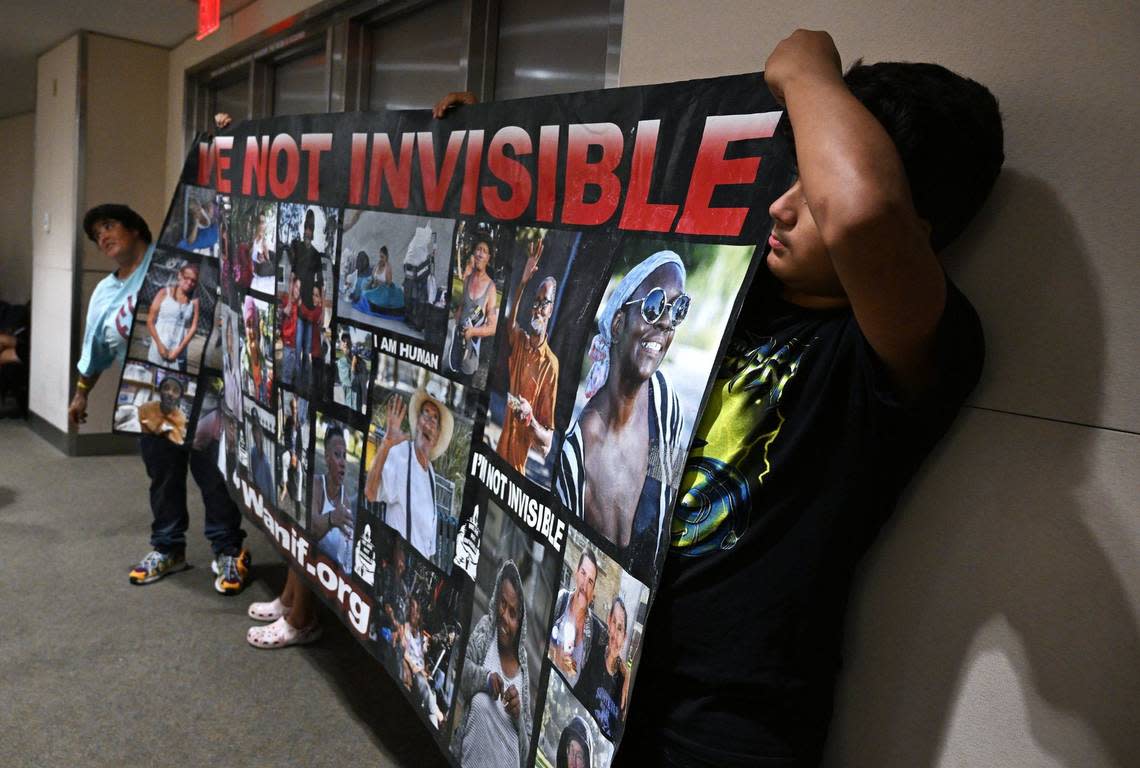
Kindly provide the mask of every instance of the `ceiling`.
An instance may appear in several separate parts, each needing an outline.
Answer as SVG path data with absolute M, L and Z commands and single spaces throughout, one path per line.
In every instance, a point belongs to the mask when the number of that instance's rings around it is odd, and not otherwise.
M 198 0 L 39 0 L 3 0 L 0 4 L 0 21 L 6 28 L 0 46 L 0 118 L 35 111 L 36 58 L 81 29 L 172 48 L 196 33 Z M 249 4 L 252 0 L 222 0 L 222 16 L 227 15 Z

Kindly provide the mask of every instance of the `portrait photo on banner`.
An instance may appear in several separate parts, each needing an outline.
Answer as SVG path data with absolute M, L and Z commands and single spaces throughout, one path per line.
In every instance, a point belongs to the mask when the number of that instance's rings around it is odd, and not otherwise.
M 614 241 L 610 235 L 535 228 L 518 228 L 515 237 L 499 247 L 498 253 L 513 265 L 498 329 L 496 354 L 487 383 L 488 405 L 484 442 L 521 475 L 546 489 L 550 489 L 562 431 L 570 420 L 582 347 L 589 343 L 595 309 L 606 284 L 606 274 L 596 266 L 609 260 Z
M 163 437 L 178 446 L 185 443 L 197 388 L 198 379 L 142 362 L 129 360 L 124 365 L 113 418 L 114 431 Z
M 587 335 L 575 356 L 578 370 L 572 417 L 559 451 L 555 480 L 557 493 L 570 512 L 607 541 L 618 564 L 645 583 L 654 581 L 658 559 L 668 542 L 667 522 L 699 408 L 726 328 L 752 257 L 754 246 L 730 246 L 625 237 L 620 242 L 605 291 Z
M 360 413 L 365 413 L 371 378 L 371 368 L 374 351 L 374 335 L 370 332 L 344 323 L 334 326 L 333 370 L 336 372 L 333 381 L 333 401 Z
M 265 505 L 271 509 L 276 500 L 276 487 L 274 479 L 274 458 L 276 454 L 274 414 L 251 399 L 246 398 L 245 405 L 244 433 L 246 452 L 245 466 L 247 471 L 247 481 L 260 494 Z
M 279 280 L 276 255 L 277 229 L 277 202 L 261 201 L 249 197 L 231 196 L 229 200 L 229 208 L 225 233 L 234 283 L 244 288 L 255 291 L 267 297 L 275 295 Z
M 492 501 L 483 501 L 483 522 L 479 558 L 471 605 L 472 628 L 466 639 L 463 662 L 457 672 L 451 751 L 461 766 L 486 765 L 516 766 L 528 754 L 539 692 L 543 650 L 546 643 L 546 627 L 557 578 L 558 553 L 543 546 L 509 514 Z
M 269 302 L 247 294 L 242 305 L 242 325 L 244 332 L 241 337 L 240 362 L 242 392 L 256 400 L 264 406 L 271 404 L 274 377 L 273 336 L 275 306 Z
M 583 706 L 571 693 L 562 678 L 556 674 L 550 674 L 539 736 L 537 765 L 554 766 L 558 768 L 587 768 L 591 766 L 608 766 L 612 760 L 614 745 L 602 735 L 596 723 Z
M 210 188 L 181 184 L 176 192 L 166 225 L 159 239 L 159 245 L 197 254 L 218 257 L 220 253 L 220 243 L 222 226 L 222 205 L 214 190 Z
M 372 409 L 366 457 L 365 504 L 371 515 L 409 542 L 413 549 L 447 573 L 455 556 L 455 542 L 468 467 L 478 399 L 471 390 L 427 369 L 379 352 L 372 390 Z
M 446 340 L 441 368 L 447 375 L 466 385 L 479 389 L 485 388 L 491 360 L 494 356 L 496 332 L 505 285 L 511 270 L 510 258 L 514 250 L 507 245 L 514 241 L 515 228 L 495 223 L 483 223 L 464 220 L 458 223 L 452 255 L 450 300 L 448 305 Z
M 346 209 L 345 214 L 338 273 L 338 316 L 369 327 L 421 341 L 438 354 L 444 335 L 450 251 L 455 227 L 454 220 L 391 213 Z
M 240 309 L 235 309 L 225 303 L 219 303 L 216 309 L 216 322 L 221 341 L 222 353 L 222 371 L 224 384 L 223 393 L 223 405 L 226 411 L 240 421 L 242 417 L 242 393 L 243 389 L 241 356 L 244 343 L 243 338 L 245 330 Z
M 365 439 L 361 432 L 318 412 L 315 423 L 313 474 L 310 490 L 309 519 L 308 531 L 317 553 L 334 562 L 345 576 L 352 573 L 353 546 L 361 460 Z
M 217 259 L 158 249 L 155 254 L 138 295 L 127 357 L 195 376 L 200 369 L 213 323 L 219 275 Z
M 630 575 L 575 528 L 570 527 L 549 636 L 548 655 L 553 665 L 577 700 L 586 710 L 606 740 L 615 741 L 620 738 L 628 706 L 628 692 L 633 670 L 639 658 L 650 589 Z
M 309 441 L 310 429 L 309 400 L 283 389 L 279 392 L 276 428 L 278 466 L 276 500 L 278 508 L 285 516 L 304 528 L 308 528 L 308 516 L 306 488 L 309 475 Z
M 336 248 L 339 210 L 335 208 L 288 203 L 278 205 L 277 271 L 278 277 L 277 289 L 278 303 L 283 313 L 278 329 L 282 363 L 280 378 L 282 384 L 310 397 L 317 393 L 324 398 L 328 381 L 326 369 L 331 349 L 330 326 L 335 295 L 333 264 Z
M 460 612 L 465 594 L 455 580 L 418 555 L 395 531 L 382 525 L 361 522 L 354 564 L 356 575 L 368 584 L 375 584 L 375 603 L 370 634 L 381 662 L 401 687 L 421 715 L 433 728 L 433 733 L 443 730 L 454 701 L 454 671 L 458 664 L 459 640 L 464 635 Z

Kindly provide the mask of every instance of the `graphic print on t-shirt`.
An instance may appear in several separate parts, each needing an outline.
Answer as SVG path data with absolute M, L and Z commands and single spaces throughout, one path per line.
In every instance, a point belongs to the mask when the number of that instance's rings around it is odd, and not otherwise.
M 695 437 L 682 479 L 671 531 L 671 544 L 675 552 L 684 556 L 699 556 L 717 550 L 732 549 L 749 524 L 753 499 L 771 468 L 769 457 L 771 447 L 780 433 L 784 419 L 779 407 L 781 398 L 797 371 L 810 343 L 793 337 L 782 343 L 766 336 L 759 344 L 735 342 L 728 351 Z

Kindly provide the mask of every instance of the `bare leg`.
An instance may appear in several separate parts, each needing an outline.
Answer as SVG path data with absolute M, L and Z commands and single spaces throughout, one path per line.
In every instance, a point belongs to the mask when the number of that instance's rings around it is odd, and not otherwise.
M 299 579 L 291 568 L 287 570 L 287 580 L 279 598 L 287 610 L 294 604 L 294 597 L 298 588 L 303 586 L 299 584 Z
M 302 629 L 310 627 L 316 622 L 316 610 L 315 599 L 310 589 L 299 581 L 299 577 L 295 577 L 291 604 L 286 612 L 286 620 L 293 628 Z

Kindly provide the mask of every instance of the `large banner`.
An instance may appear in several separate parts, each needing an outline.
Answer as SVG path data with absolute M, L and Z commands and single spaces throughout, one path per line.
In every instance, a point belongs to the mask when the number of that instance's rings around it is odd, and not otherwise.
M 192 149 L 139 300 L 116 413 L 117 430 L 153 433 L 213 451 L 235 497 L 287 559 L 397 681 L 445 752 L 459 765 L 608 765 L 620 741 L 649 612 L 671 534 L 671 512 L 703 402 L 753 273 L 766 252 L 770 202 L 789 185 L 793 168 L 779 109 L 758 74 L 465 107 L 437 122 L 426 111 L 306 116 L 248 121 Z

